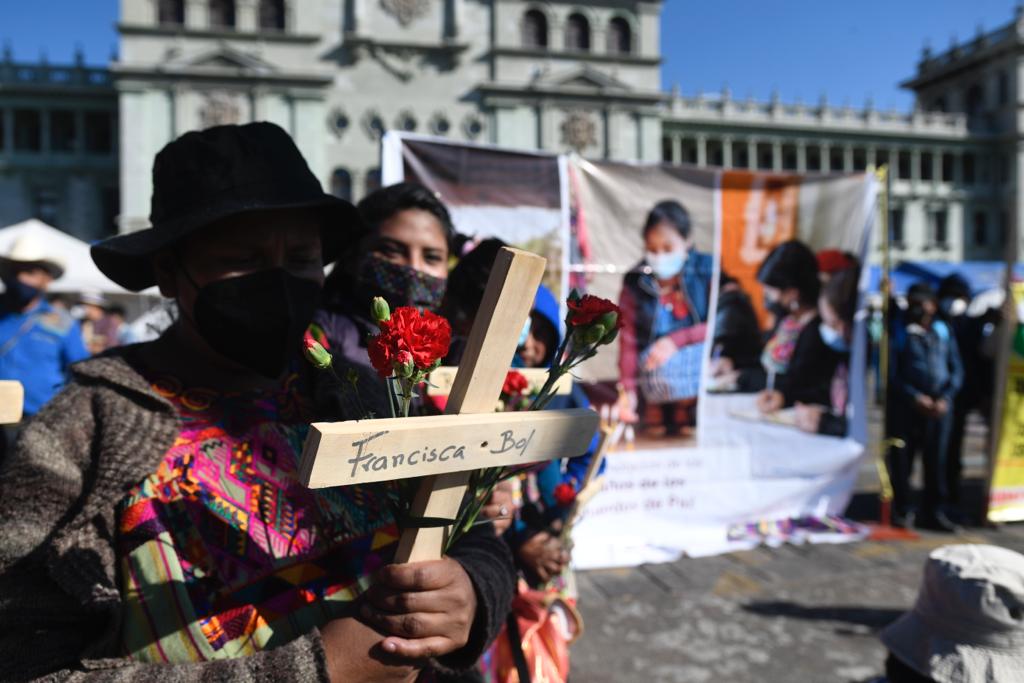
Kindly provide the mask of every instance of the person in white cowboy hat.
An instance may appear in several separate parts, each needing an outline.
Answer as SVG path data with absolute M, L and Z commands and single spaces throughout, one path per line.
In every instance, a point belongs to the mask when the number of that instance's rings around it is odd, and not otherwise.
M 32 416 L 64 385 L 68 365 L 88 357 L 80 326 L 69 314 L 51 307 L 44 295 L 49 285 L 63 274 L 62 263 L 47 255 L 45 245 L 37 236 L 25 234 L 15 240 L 7 254 L 0 256 L 0 274 L 4 287 L 0 300 L 0 379 L 19 380 L 25 387 L 25 416 Z M 3 452 L 0 444 L 0 459 Z
M 944 546 L 933 551 L 927 560 L 918 597 L 913 608 L 883 630 L 879 637 L 890 652 L 885 666 L 889 683 L 919 682 L 954 683 L 1024 683 L 1024 555 L 993 545 L 965 544 Z

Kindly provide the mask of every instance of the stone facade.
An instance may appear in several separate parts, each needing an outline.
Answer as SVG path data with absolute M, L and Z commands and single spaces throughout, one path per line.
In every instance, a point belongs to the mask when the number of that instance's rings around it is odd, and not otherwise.
M 572 150 L 607 158 L 657 160 L 661 136 L 660 108 L 666 98 L 660 90 L 659 1 L 645 0 L 593 3 L 449 0 L 121 0 L 121 56 L 112 68 L 120 95 L 122 163 L 121 167 L 122 231 L 144 226 L 150 189 L 147 170 L 156 151 L 181 133 L 216 123 L 270 119 L 290 131 L 324 185 L 339 195 L 357 198 L 379 185 L 380 138 L 385 131 L 395 129 L 527 149 Z
M 72 65 L 27 64 L 14 62 L 6 49 L 0 59 L 0 228 L 35 216 L 82 239 L 91 240 L 114 231 L 118 209 L 117 96 L 108 70 L 85 67 L 80 58 Z
M 1016 200 L 1024 165 L 1019 132 L 1024 128 L 1024 70 L 1016 66 L 1024 45 L 1024 16 L 940 54 L 924 53 L 915 75 L 902 85 L 916 92 L 916 106 L 910 114 L 816 104 L 740 101 L 726 92 L 688 97 L 661 91 L 660 0 L 604 0 L 590 3 L 548 0 L 121 0 L 119 56 L 107 70 L 0 62 L 0 223 L 37 215 L 86 238 L 109 231 L 119 203 L 118 230 L 130 231 L 147 225 L 152 158 L 163 145 L 187 131 L 221 123 L 271 120 L 290 131 L 326 189 L 356 200 L 380 183 L 380 137 L 394 129 L 529 150 L 574 151 L 589 157 L 801 172 L 859 171 L 889 164 L 892 183 L 894 253 L 897 258 L 938 260 L 1001 259 L 1014 226 L 1024 218 L 1024 204 Z M 89 141 L 99 111 L 121 122 L 107 152 L 93 152 Z M 38 150 L 17 142 L 37 135 Z

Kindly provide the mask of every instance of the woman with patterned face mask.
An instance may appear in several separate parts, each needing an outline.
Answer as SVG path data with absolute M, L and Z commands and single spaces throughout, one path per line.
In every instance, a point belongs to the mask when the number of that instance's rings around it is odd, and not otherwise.
M 710 255 L 696 251 L 693 244 L 690 215 L 676 200 L 659 202 L 649 213 L 643 227 L 645 258 L 625 276 L 620 301 L 623 328 L 620 333 L 620 381 L 624 399 L 620 408 L 626 421 L 639 421 L 639 403 L 659 405 L 666 434 L 677 432 L 681 425 L 675 414 L 681 401 L 690 406 L 697 395 L 709 303 L 713 265 Z
M 326 282 L 324 292 L 325 310 L 318 312 L 315 321 L 323 330 L 332 350 L 354 362 L 370 365 L 365 345 L 368 335 L 376 332 L 376 326 L 370 318 L 370 305 L 373 298 L 379 296 L 387 300 L 392 309 L 402 306 L 413 306 L 429 310 L 438 310 L 444 297 L 448 275 L 448 261 L 455 232 L 448 210 L 433 192 L 418 184 L 400 183 L 375 191 L 360 202 L 358 208 L 368 232 L 357 246 L 339 260 Z

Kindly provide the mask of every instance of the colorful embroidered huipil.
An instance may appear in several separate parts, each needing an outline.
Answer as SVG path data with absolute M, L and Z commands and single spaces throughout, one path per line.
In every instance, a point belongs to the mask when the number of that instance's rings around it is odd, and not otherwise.
M 126 605 L 121 639 L 127 655 L 148 662 L 187 662 L 244 656 L 286 643 L 333 619 L 350 613 L 350 602 L 368 586 L 368 576 L 393 556 L 398 534 L 389 511 L 389 489 L 381 485 L 310 491 L 296 479 L 298 459 L 308 427 L 307 412 L 296 389 L 297 376 L 291 376 L 279 391 L 265 394 L 222 394 L 200 389 L 183 389 L 175 380 L 154 381 L 153 388 L 177 407 L 182 427 L 178 437 L 155 472 L 130 491 L 118 506 L 118 552 Z

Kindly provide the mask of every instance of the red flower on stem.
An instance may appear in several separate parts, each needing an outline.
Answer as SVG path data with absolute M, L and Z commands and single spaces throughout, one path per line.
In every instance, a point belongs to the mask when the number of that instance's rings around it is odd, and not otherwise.
M 513 396 L 521 394 L 529 388 L 529 383 L 525 376 L 519 372 L 514 370 L 508 372 L 505 379 L 502 390 L 502 394 Z
M 393 312 L 390 319 L 380 322 L 381 333 L 369 339 L 368 350 L 371 363 L 381 377 L 390 377 L 396 368 L 396 364 L 407 365 L 410 357 L 415 370 L 427 371 L 447 354 L 451 339 L 451 327 L 446 319 L 428 311 L 420 312 L 416 307 L 400 307 Z
M 598 322 L 611 321 L 611 316 L 604 317 L 608 314 L 614 314 L 614 326 L 617 330 L 621 323 L 620 308 L 610 301 L 593 295 L 586 295 L 576 300 L 570 298 L 567 303 L 570 310 L 569 322 L 573 327 L 585 326 Z
M 562 507 L 567 507 L 575 501 L 577 495 L 575 489 L 571 484 L 563 482 L 557 485 L 553 491 L 553 496 L 557 504 Z

